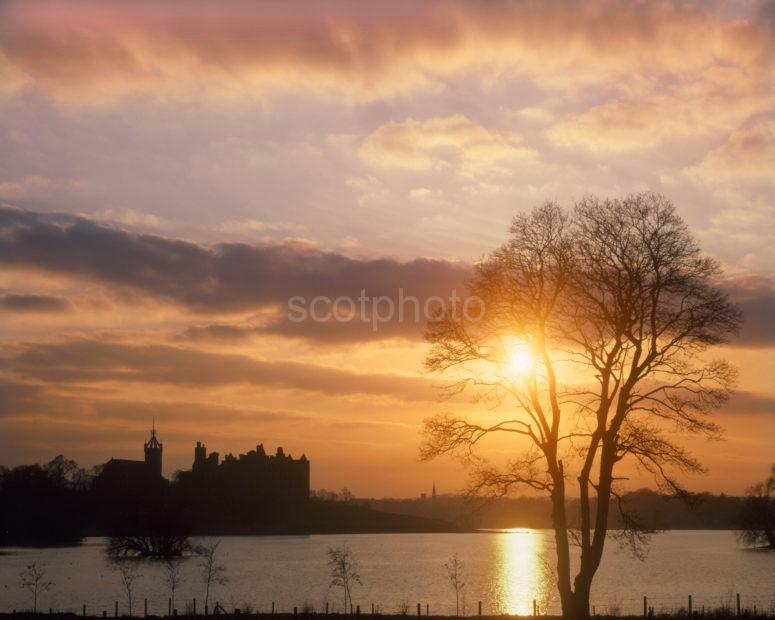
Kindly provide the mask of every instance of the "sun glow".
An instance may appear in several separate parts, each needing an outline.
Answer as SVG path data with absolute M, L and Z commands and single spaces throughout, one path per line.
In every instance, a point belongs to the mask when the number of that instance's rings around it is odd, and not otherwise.
M 524 348 L 518 348 L 509 352 L 508 357 L 508 364 L 511 371 L 518 375 L 524 376 L 531 372 L 535 363 L 534 359 L 531 353 Z

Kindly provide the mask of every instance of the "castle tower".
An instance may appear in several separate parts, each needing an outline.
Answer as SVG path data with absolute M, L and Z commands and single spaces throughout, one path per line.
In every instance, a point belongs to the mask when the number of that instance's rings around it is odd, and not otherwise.
M 194 453 L 195 451 L 194 461 L 192 467 L 192 471 L 200 471 L 204 468 L 206 460 L 206 449 L 205 445 L 198 441 L 195 448 Z
M 149 439 L 144 445 L 145 462 L 147 467 L 154 477 L 162 478 L 162 456 L 163 444 L 159 442 L 156 436 L 155 425 L 155 421 L 154 421 Z

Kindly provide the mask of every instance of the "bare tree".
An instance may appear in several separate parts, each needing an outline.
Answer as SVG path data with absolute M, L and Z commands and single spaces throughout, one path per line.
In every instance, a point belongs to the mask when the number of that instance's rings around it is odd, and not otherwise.
M 770 549 L 775 549 L 775 465 L 773 465 L 768 479 L 758 483 L 749 488 L 740 515 L 740 528 L 738 534 L 739 539 L 745 544 L 751 546 L 760 546 Z
M 164 580 L 170 592 L 171 606 L 174 611 L 175 607 L 175 594 L 182 582 L 182 560 L 178 557 L 174 557 L 165 559 L 165 571 Z
M 462 312 L 460 307 L 447 308 L 428 328 L 427 337 L 431 347 L 425 363 L 429 370 L 453 376 L 447 389 L 452 395 L 468 388 L 478 397 L 512 405 L 510 413 L 497 420 L 471 420 L 443 413 L 425 420 L 421 457 L 427 459 L 452 452 L 467 460 L 473 474 L 470 492 L 498 496 L 522 485 L 547 493 L 551 500 L 556 553 L 557 582 L 564 617 L 588 618 L 590 586 L 602 559 L 611 505 L 622 508 L 615 470 L 627 458 L 654 475 L 660 488 L 683 494 L 676 472 L 702 472 L 700 463 L 669 437 L 668 428 L 714 437 L 721 431 L 706 415 L 725 401 L 736 374 L 726 361 L 708 361 L 704 351 L 735 334 L 741 315 L 714 284 L 721 271 L 716 263 L 703 255 L 671 203 L 661 195 L 645 193 L 616 200 L 585 198 L 569 212 L 550 202 L 513 219 L 509 240 L 476 268 L 470 287 L 481 312 Z M 516 457 L 504 467 L 487 463 L 476 450 L 487 436 L 504 433 L 515 439 Z M 577 485 L 580 510 L 579 523 L 570 523 L 566 504 L 567 484 Z M 633 516 L 623 513 L 626 539 L 635 549 L 643 540 Z M 578 572 L 571 578 L 571 544 L 579 545 Z
M 202 581 L 205 587 L 205 596 L 204 603 L 206 608 L 208 607 L 211 588 L 214 584 L 222 585 L 228 582 L 228 578 L 226 575 L 226 567 L 218 561 L 218 549 L 221 541 L 216 541 L 209 544 L 201 545 L 196 548 L 196 552 L 201 558 L 199 566 L 201 571 Z
M 50 590 L 53 586 L 54 582 L 46 579 L 45 569 L 37 564 L 36 562 L 32 562 L 23 569 L 20 574 L 20 587 L 29 591 L 32 596 L 33 602 L 33 613 L 37 613 L 37 604 L 39 594 Z
M 461 594 L 465 588 L 465 583 L 463 580 L 463 564 L 456 552 L 444 566 L 450 585 L 455 594 L 456 602 L 456 616 L 460 616 L 460 600 Z
M 342 587 L 343 591 L 344 613 L 347 613 L 352 607 L 352 588 L 354 584 L 362 584 L 360 576 L 358 572 L 358 566 L 353 552 L 346 543 L 338 547 L 329 547 L 328 552 L 328 563 L 331 573 L 331 586 Z
M 125 593 L 129 617 L 133 615 L 134 592 L 135 583 L 142 575 L 139 571 L 138 566 L 135 561 L 125 560 L 117 562 L 117 568 L 120 574 L 122 586 Z
M 165 558 L 178 557 L 191 547 L 188 536 L 158 532 L 153 534 L 127 535 L 119 535 L 111 536 L 107 549 L 108 555 L 119 557 L 128 557 L 132 556 L 156 558 Z

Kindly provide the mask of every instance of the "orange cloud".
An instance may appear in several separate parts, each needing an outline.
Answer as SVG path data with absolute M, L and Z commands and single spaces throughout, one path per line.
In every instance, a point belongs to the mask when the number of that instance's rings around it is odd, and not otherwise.
M 400 168 L 423 171 L 452 169 L 468 175 L 484 169 L 491 170 L 494 165 L 535 158 L 536 152 L 523 145 L 521 136 L 513 133 L 503 133 L 489 130 L 459 114 L 451 116 L 419 120 L 409 119 L 401 123 L 392 122 L 377 129 L 364 140 L 359 150 L 360 156 L 369 164 L 381 167 Z
M 727 141 L 706 155 L 702 162 L 687 170 L 688 174 L 700 180 L 713 184 L 750 182 L 771 185 L 775 184 L 775 125 L 775 121 L 755 123 L 751 127 L 735 130 L 729 137 Z
M 12 0 L 0 6 L 0 71 L 20 88 L 33 82 L 60 94 L 84 97 L 83 87 L 93 87 L 93 96 L 108 97 L 167 84 L 176 87 L 192 78 L 228 97 L 230 91 L 250 91 L 261 85 L 347 88 L 359 98 L 373 99 L 411 87 L 440 87 L 438 76 L 468 67 L 492 64 L 517 68 L 549 84 L 556 80 L 595 83 L 603 74 L 624 76 L 646 66 L 649 74 L 678 73 L 685 75 L 717 63 L 748 64 L 765 61 L 772 45 L 767 25 L 746 20 L 731 21 L 679 2 L 633 3 L 622 0 L 559 3 L 450 1 L 367 3 L 342 1 L 317 1 L 243 3 L 236 0 L 137 0 L 131 3 L 112 0 L 53 0 L 44 4 Z

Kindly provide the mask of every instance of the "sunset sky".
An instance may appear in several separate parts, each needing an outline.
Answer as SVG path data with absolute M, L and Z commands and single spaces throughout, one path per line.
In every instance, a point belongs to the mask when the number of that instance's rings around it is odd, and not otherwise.
M 689 488 L 737 493 L 766 474 L 775 456 L 775 2 L 475 1 L 389 0 L 243 2 L 239 0 L 0 0 L 0 464 L 46 461 L 61 452 L 89 467 L 113 457 L 139 458 L 153 417 L 165 447 L 165 475 L 190 466 L 196 440 L 219 452 L 243 452 L 260 443 L 312 459 L 312 487 L 350 488 L 358 496 L 410 496 L 429 490 L 433 481 L 442 493 L 463 487 L 464 473 L 454 461 L 417 462 L 421 419 L 442 410 L 498 417 L 498 411 L 463 397 L 439 403 L 439 378 L 423 373 L 423 323 L 391 321 L 374 331 L 369 323 L 288 322 L 286 305 L 291 296 L 396 296 L 399 288 L 422 299 L 462 289 L 471 265 L 505 240 L 511 217 L 549 199 L 568 206 L 588 193 L 607 197 L 651 189 L 671 198 L 703 247 L 725 267 L 724 286 L 741 305 L 747 318 L 739 339 L 715 353 L 739 365 L 738 395 L 715 418 L 727 429 L 722 442 L 688 441 L 709 467 L 709 475 L 687 480 Z M 489 447 L 495 460 L 514 450 L 506 441 Z M 650 482 L 632 470 L 631 489 Z

